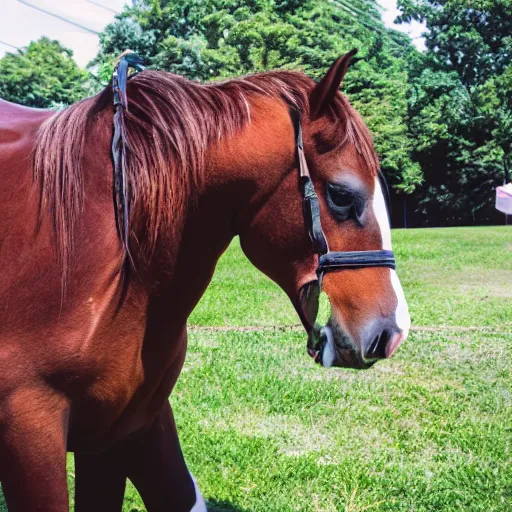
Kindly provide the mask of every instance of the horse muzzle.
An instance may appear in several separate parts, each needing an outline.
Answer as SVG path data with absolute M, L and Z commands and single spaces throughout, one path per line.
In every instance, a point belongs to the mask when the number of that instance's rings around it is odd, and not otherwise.
M 335 367 L 340 367 L 356 369 L 367 369 L 371 367 L 379 360 L 389 358 L 407 336 L 395 326 L 388 323 L 378 326 L 359 343 L 355 343 L 339 326 L 330 320 L 324 327 L 317 326 L 309 332 L 307 349 L 308 353 L 317 363 L 326 368 Z
M 377 359 L 367 360 L 362 355 L 360 350 L 355 346 L 348 336 L 339 329 L 334 328 L 329 323 L 319 329 L 316 328 L 309 332 L 307 350 L 309 355 L 314 359 L 316 363 L 326 368 L 335 367 L 339 367 L 357 369 L 368 369 L 375 363 Z

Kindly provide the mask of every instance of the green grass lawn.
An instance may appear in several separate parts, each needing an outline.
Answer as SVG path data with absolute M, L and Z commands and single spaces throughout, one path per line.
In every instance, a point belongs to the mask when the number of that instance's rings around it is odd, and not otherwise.
M 191 318 L 190 346 L 186 364 L 172 399 L 185 456 L 212 511 L 246 512 L 337 511 L 357 512 L 370 511 L 512 511 L 512 227 L 393 231 L 393 239 L 401 277 L 415 328 L 396 356 L 364 372 L 336 369 L 326 370 L 314 365 L 305 352 L 305 339 L 289 301 L 276 286 L 250 266 L 235 241 L 220 262 L 212 284 Z M 125 512 L 145 510 L 134 488 L 127 488 Z M 68 469 L 72 488 L 72 461 Z

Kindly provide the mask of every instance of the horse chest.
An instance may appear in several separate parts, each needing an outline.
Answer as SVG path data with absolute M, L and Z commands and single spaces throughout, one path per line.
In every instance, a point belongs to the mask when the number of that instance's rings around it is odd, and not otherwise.
M 82 382 L 88 384 L 80 390 L 73 402 L 70 430 L 70 449 L 80 449 L 83 445 L 108 443 L 125 438 L 148 426 L 167 399 L 175 384 L 184 361 L 186 348 L 186 335 L 184 331 L 167 333 L 163 332 L 152 333 L 146 322 L 144 330 L 140 330 L 141 321 L 137 320 L 132 324 L 126 322 L 119 338 L 111 333 L 116 331 L 111 329 L 109 338 L 95 340 L 94 345 L 106 347 L 102 352 L 93 347 L 83 358 L 78 369 Z

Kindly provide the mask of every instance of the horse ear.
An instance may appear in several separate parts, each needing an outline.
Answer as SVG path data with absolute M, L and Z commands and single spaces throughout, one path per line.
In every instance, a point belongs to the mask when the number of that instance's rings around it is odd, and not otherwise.
M 322 79 L 314 88 L 310 96 L 310 113 L 311 119 L 315 119 L 326 113 L 328 108 L 331 104 L 341 84 L 349 66 L 353 56 L 357 53 L 358 49 L 353 50 L 342 56 L 336 60 Z

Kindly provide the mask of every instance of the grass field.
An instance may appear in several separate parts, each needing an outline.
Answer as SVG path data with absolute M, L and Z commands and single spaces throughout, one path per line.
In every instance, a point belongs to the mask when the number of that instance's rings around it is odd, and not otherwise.
M 393 231 L 400 277 L 410 306 L 414 329 L 395 357 L 365 372 L 338 369 L 326 370 L 314 365 L 305 352 L 305 337 L 285 294 L 249 265 L 235 242 L 220 262 L 211 287 L 191 317 L 190 346 L 186 364 L 172 399 L 186 459 L 213 511 L 245 512 L 332 511 L 360 512 L 367 511 L 512 511 L 512 227 Z M 133 488 L 127 488 L 125 511 L 145 510 Z M 72 461 L 68 469 L 72 488 Z

